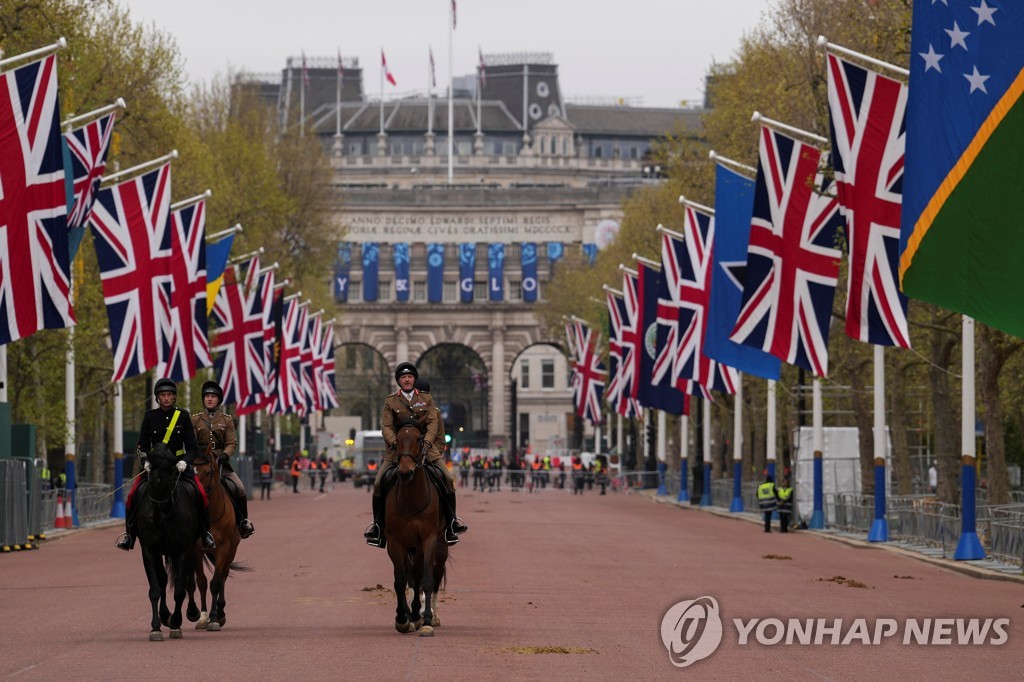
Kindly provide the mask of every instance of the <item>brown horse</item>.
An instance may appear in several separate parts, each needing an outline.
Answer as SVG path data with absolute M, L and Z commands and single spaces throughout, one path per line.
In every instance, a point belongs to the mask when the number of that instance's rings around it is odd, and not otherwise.
M 444 564 L 447 559 L 447 547 L 443 542 L 443 521 L 439 492 L 425 470 L 427 448 L 420 425 L 412 421 L 401 424 L 396 434 L 397 480 L 387 492 L 385 511 L 385 532 L 388 552 L 394 567 L 394 588 L 397 600 L 395 627 L 399 632 L 408 633 L 418 629 L 421 636 L 433 636 L 433 627 L 441 623 L 436 616 L 437 592 L 444 575 Z M 405 592 L 408 587 L 413 594 L 411 609 Z M 421 602 L 423 609 L 422 617 L 420 612 Z
M 227 491 L 221 482 L 221 464 L 208 453 L 196 458 L 193 462 L 197 478 L 207 491 L 210 504 L 211 531 L 216 543 L 216 549 L 209 553 L 204 553 L 198 541 L 195 546 L 196 561 L 194 579 L 189 582 L 188 607 L 186 613 L 189 620 L 196 623 L 196 628 L 217 631 L 226 623 L 225 604 L 225 584 L 231 569 L 247 570 L 233 561 L 241 538 L 237 525 L 234 506 Z M 203 563 L 212 564 L 213 573 L 209 582 L 211 610 L 208 614 L 206 601 L 207 579 Z M 201 612 L 195 606 L 194 593 L 195 586 L 200 590 Z

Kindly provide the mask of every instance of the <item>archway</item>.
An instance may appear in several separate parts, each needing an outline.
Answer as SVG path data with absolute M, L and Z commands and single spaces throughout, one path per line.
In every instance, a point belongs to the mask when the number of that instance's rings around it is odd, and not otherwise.
M 488 447 L 489 376 L 486 364 L 479 354 L 467 346 L 454 343 L 441 343 L 426 350 L 417 363 L 419 375 L 430 382 L 432 396 L 441 411 L 447 433 L 453 437 L 453 447 Z
M 362 343 L 348 343 L 337 346 L 335 358 L 335 372 L 340 414 L 361 416 L 363 429 L 379 429 L 382 406 L 386 397 L 395 390 L 395 386 L 391 368 L 383 355 L 375 347 Z

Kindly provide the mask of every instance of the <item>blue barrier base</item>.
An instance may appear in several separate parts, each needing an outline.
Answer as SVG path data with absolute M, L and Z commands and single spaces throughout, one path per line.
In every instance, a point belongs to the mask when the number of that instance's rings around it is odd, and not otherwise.
M 823 510 L 814 510 L 810 519 L 808 526 L 811 529 L 825 529 Z
M 889 542 L 889 537 L 888 526 L 887 519 L 881 519 L 875 518 L 868 535 L 868 542 Z
M 734 497 L 731 504 L 730 512 L 735 513 L 740 513 L 744 511 L 744 505 L 742 497 Z
M 963 532 L 960 537 L 956 551 L 954 555 L 954 559 L 959 561 L 964 560 L 980 560 L 985 558 L 985 553 L 976 532 Z
M 677 502 L 689 502 L 689 498 L 688 491 L 684 488 L 679 491 Z
M 111 512 L 111 518 L 125 518 L 126 511 L 125 509 L 125 505 L 123 501 L 114 501 Z
M 662 483 L 664 482 L 660 483 L 656 494 L 659 496 L 663 496 L 668 495 L 668 492 L 666 487 L 664 483 Z

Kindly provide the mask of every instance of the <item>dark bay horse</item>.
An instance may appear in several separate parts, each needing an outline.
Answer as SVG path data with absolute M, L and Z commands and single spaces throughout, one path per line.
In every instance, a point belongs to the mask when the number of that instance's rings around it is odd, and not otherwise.
M 148 483 L 138 489 L 134 506 L 135 510 L 138 536 L 149 586 L 149 597 L 152 608 L 150 641 L 163 641 L 161 625 L 169 626 L 171 638 L 181 638 L 182 604 L 186 595 L 186 586 L 193 569 L 198 532 L 198 519 L 194 497 L 197 493 L 191 484 L 182 480 L 176 468 L 177 459 L 164 443 L 156 443 L 146 458 L 149 464 Z M 173 613 L 169 612 L 166 601 L 168 572 L 172 579 L 175 608 Z
M 438 489 L 426 472 L 426 444 L 418 423 L 410 421 L 400 425 L 396 434 L 397 479 L 387 492 L 384 529 L 388 552 L 394 567 L 394 588 L 397 600 L 395 628 L 404 634 L 419 629 L 421 636 L 433 636 L 433 626 L 441 624 L 436 615 L 438 588 L 444 577 L 444 567 L 448 554 L 448 548 L 443 541 L 443 517 Z M 406 587 L 412 591 L 411 609 L 406 593 Z M 422 601 L 422 617 L 420 611 Z
M 197 622 L 195 628 L 218 632 L 226 623 L 226 612 L 225 584 L 231 569 L 247 570 L 233 561 L 241 538 L 236 521 L 235 508 L 227 490 L 221 482 L 221 462 L 207 453 L 196 458 L 193 463 L 197 477 L 207 492 L 210 504 L 211 531 L 216 543 L 216 549 L 208 554 L 204 553 L 199 542 L 195 543 L 195 563 L 194 580 L 189 581 L 187 617 L 190 621 Z M 206 594 L 208 585 L 204 563 L 212 564 L 212 575 L 209 582 L 211 610 L 207 613 Z M 201 610 L 196 608 L 193 593 L 195 586 L 199 589 Z

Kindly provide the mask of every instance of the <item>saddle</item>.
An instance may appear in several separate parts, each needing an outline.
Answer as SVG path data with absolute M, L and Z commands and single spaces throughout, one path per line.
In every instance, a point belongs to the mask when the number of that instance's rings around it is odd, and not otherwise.
M 438 467 L 431 462 L 427 462 L 423 467 L 429 479 L 433 482 L 442 500 L 447 492 L 444 478 Z M 398 471 L 398 466 L 387 469 L 384 473 L 381 480 L 381 494 L 385 499 L 397 479 Z

